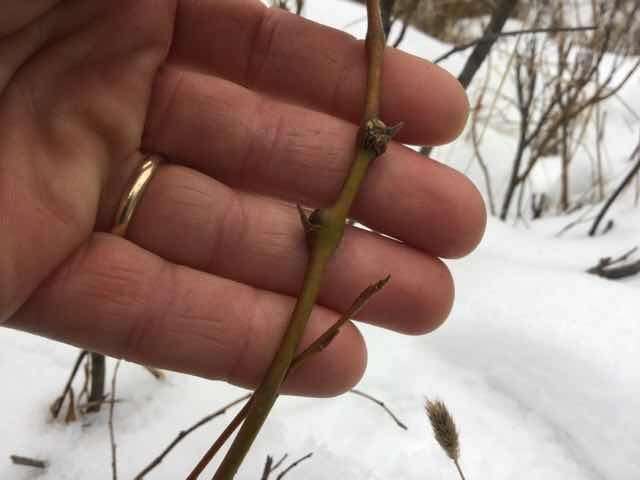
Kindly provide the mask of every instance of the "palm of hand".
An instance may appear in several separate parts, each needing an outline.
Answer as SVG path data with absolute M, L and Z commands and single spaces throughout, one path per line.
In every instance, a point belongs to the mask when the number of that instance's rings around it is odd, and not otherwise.
M 254 0 L 160 2 L 123 0 L 111 2 L 63 2 L 43 10 L 38 18 L 16 30 L 0 24 L 0 226 L 0 322 L 113 355 L 247 385 L 256 382 L 274 350 L 302 276 L 305 251 L 293 201 L 319 206 L 332 200 L 349 163 L 361 105 L 365 64 L 360 45 L 345 35 L 263 7 Z M 328 272 L 328 280 L 308 329 L 306 344 L 327 327 L 365 285 L 392 272 L 394 281 L 363 313 L 367 320 L 393 329 L 415 333 L 430 330 L 444 319 L 452 301 L 451 276 L 437 257 L 462 255 L 478 242 L 484 223 L 484 209 L 475 189 L 461 176 L 396 144 L 372 169 L 354 211 L 359 220 L 412 246 L 351 228 Z M 385 86 L 391 99 L 382 108 L 390 124 L 401 118 L 409 124 L 401 141 L 435 144 L 455 136 L 466 114 L 466 102 L 454 82 L 444 72 L 401 53 L 388 54 Z M 291 377 L 288 390 L 310 394 L 332 394 L 349 387 L 361 375 L 365 361 L 364 344 L 355 326 L 348 325 L 329 348 Z M 105 233 L 130 176 L 145 152 L 164 153 L 172 164 L 160 168 L 139 207 L 126 240 Z M 427 82 L 433 91 L 416 91 Z

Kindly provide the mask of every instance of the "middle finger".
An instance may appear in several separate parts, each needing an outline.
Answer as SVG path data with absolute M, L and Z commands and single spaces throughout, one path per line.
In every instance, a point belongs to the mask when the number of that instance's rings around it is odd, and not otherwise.
M 230 186 L 295 202 L 299 201 L 314 206 L 325 205 L 335 198 L 352 161 L 357 126 L 343 120 L 266 97 L 219 78 L 167 67 L 159 77 L 152 100 L 144 145 L 146 150 L 163 153 L 174 161 L 208 174 Z M 423 157 L 409 149 L 392 142 L 387 154 L 373 163 L 353 207 L 353 215 L 365 224 L 437 256 L 454 257 L 466 254 L 478 243 L 484 227 L 485 215 L 481 197 L 471 182 L 455 170 Z

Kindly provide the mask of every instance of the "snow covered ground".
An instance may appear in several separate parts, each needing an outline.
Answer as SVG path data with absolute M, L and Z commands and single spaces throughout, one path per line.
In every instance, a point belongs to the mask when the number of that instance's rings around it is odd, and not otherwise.
M 457 300 L 449 321 L 439 331 L 424 337 L 404 337 L 363 325 L 369 348 L 369 369 L 359 388 L 383 400 L 410 428 L 402 431 L 377 406 L 350 393 L 336 399 L 281 398 L 238 478 L 259 479 L 266 455 L 300 457 L 311 451 L 314 455 L 285 478 L 314 480 L 449 479 L 458 478 L 453 466 L 433 440 L 423 409 L 424 397 L 443 399 L 452 411 L 461 434 L 462 464 L 468 479 L 633 480 L 640 478 L 640 317 L 640 277 L 614 282 L 583 273 L 601 257 L 619 255 L 640 243 L 640 212 L 628 198 L 612 214 L 617 226 L 606 236 L 587 238 L 588 223 L 577 226 L 558 238 L 556 233 L 584 212 L 537 221 L 528 229 L 490 220 L 485 241 L 471 257 L 450 263 L 456 281 Z M 3 328 L 0 332 L 0 413 L 0 480 L 67 480 L 111 478 L 107 411 L 91 419 L 91 424 L 65 426 L 48 422 L 48 409 L 77 354 L 76 349 Z M 244 392 L 235 387 L 171 373 L 165 382 L 157 382 L 139 366 L 122 364 L 118 385 L 119 396 L 126 401 L 117 405 L 116 422 L 120 479 L 131 479 L 183 429 Z M 185 440 L 148 478 L 153 479 L 181 479 L 226 423 L 230 415 L 220 417 Z M 364 15 L 360 6 L 334 0 L 310 1 L 307 15 L 341 28 Z M 46 472 L 10 465 L 10 453 L 50 460 Z M 426 55 L 427 48 L 447 49 L 417 33 L 410 32 L 404 47 Z M 636 78 L 622 94 L 640 108 L 640 81 Z M 463 141 L 440 151 L 451 158 L 469 149 Z M 612 158 L 629 136 L 622 130 L 611 141 Z M 497 160 L 509 161 L 508 153 L 500 157 L 498 143 L 487 141 Z M 612 122 L 622 122 L 623 109 L 613 110 Z M 362 34 L 362 20 L 348 29 Z

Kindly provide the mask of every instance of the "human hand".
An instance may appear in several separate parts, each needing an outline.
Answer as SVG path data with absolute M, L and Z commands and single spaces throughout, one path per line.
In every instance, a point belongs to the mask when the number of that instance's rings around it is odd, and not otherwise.
M 8 0 L 0 26 L 0 323 L 117 357 L 249 386 L 257 384 L 277 347 L 302 280 L 307 251 L 294 202 L 314 207 L 329 204 L 335 197 L 350 164 L 363 101 L 366 66 L 363 45 L 347 35 L 262 5 L 257 0 L 111 1 Z M 460 174 L 395 143 L 372 166 L 351 214 L 357 220 L 404 243 L 351 227 L 328 268 L 326 281 L 302 343 L 306 346 L 331 325 L 366 285 L 392 273 L 392 281 L 361 313 L 362 320 L 405 333 L 425 333 L 439 325 L 450 311 L 454 283 L 440 258 L 466 255 L 478 243 L 485 225 L 485 210 L 477 190 Z M 385 55 L 382 118 L 387 124 L 405 121 L 399 142 L 435 145 L 453 139 L 464 125 L 468 107 L 463 91 L 452 77 L 439 68 L 392 49 Z M 365 345 L 355 325 L 347 324 L 330 346 L 293 373 L 284 390 L 307 395 L 331 395 L 348 389 L 361 377 L 366 361 Z M 146 152 L 160 153 L 168 159 L 151 180 L 124 239 L 108 233 L 119 201 Z

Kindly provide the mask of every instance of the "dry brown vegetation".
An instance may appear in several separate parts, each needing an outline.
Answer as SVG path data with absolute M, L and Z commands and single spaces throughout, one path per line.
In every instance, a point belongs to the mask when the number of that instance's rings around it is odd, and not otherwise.
M 471 85 L 470 96 L 474 107 L 471 134 L 477 161 L 484 176 L 485 191 L 491 211 L 504 220 L 515 214 L 516 218 L 538 218 L 551 208 L 566 212 L 586 202 L 600 202 L 607 196 L 601 144 L 606 131 L 606 111 L 603 106 L 605 101 L 615 96 L 640 67 L 640 25 L 640 3 L 636 0 L 575 0 L 568 2 L 497 0 L 490 1 L 448 0 L 386 0 L 382 2 L 393 12 L 391 21 L 414 25 L 432 36 L 459 46 L 448 53 L 456 53 L 474 47 L 467 56 L 467 63 L 458 77 L 466 88 L 486 60 L 501 54 L 507 66 L 497 89 L 486 80 L 483 85 Z M 516 125 L 514 153 L 506 189 L 494 188 L 491 168 L 482 157 L 483 132 L 488 128 L 506 128 Z M 561 157 L 561 190 L 556 206 L 544 195 L 535 194 L 528 186 L 530 176 L 542 159 L 551 156 Z M 572 170 L 579 149 L 587 150 L 591 163 L 593 189 L 587 197 L 576 198 L 572 191 Z M 494 42 L 497 36 L 515 33 L 517 40 L 506 49 Z M 505 19 L 517 19 L 518 30 L 532 33 L 518 33 L 511 30 L 503 31 Z M 504 80 L 512 77 L 516 91 L 509 91 Z M 584 146 L 593 137 L 596 145 Z M 531 212 L 525 212 L 525 205 L 531 205 Z

